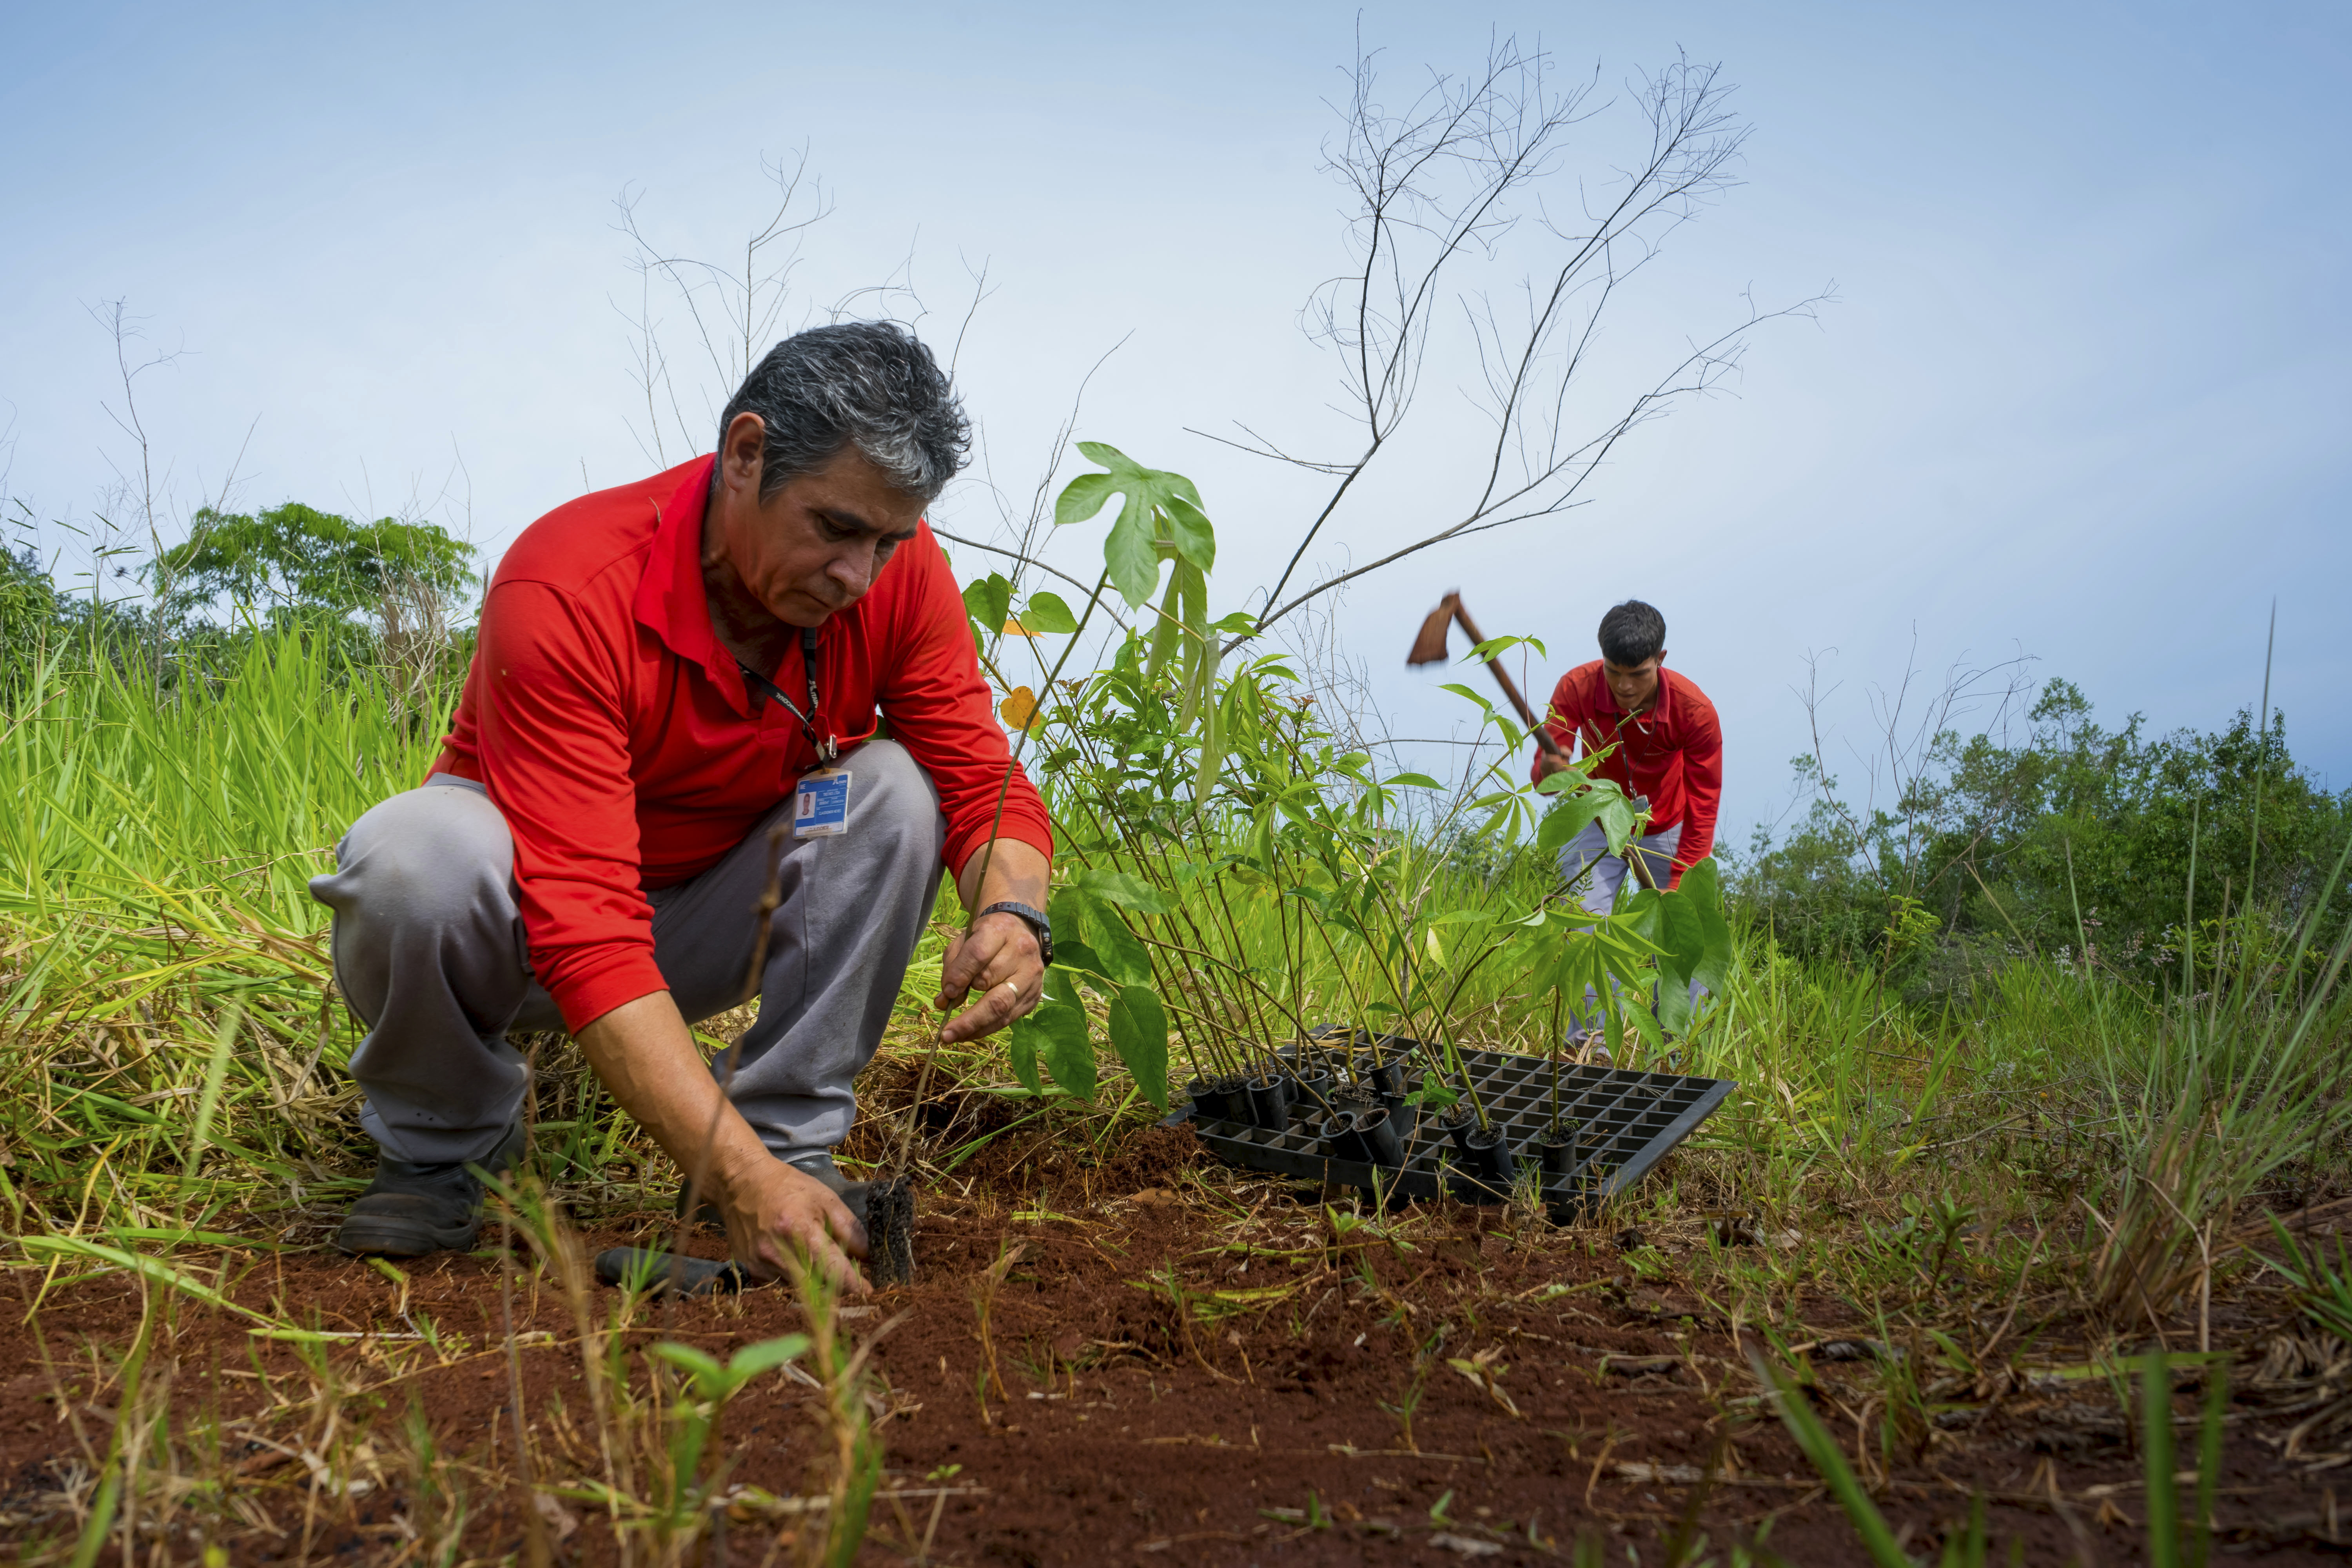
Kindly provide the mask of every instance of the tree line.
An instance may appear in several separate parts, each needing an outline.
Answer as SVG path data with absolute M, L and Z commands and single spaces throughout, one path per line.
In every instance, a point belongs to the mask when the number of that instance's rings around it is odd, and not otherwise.
M 2200 988 L 2248 963 L 2288 980 L 2315 978 L 2321 954 L 2294 941 L 2304 918 L 2324 900 L 2321 931 L 2337 931 L 2352 906 L 2335 873 L 2352 826 L 2352 788 L 2332 793 L 2290 754 L 2284 711 L 2241 710 L 2223 729 L 2151 734 L 2137 713 L 2113 730 L 2097 721 L 2092 702 L 2073 682 L 2053 678 L 2039 689 L 2020 739 L 1941 732 L 1892 805 L 1861 814 L 1843 805 L 1814 757 L 1796 759 L 1798 777 L 1815 795 L 1807 816 L 1781 837 L 1759 829 L 1733 881 L 1739 906 L 1788 950 L 1878 968 L 1915 1001 L 1963 1000 L 2005 957 L 2034 951 L 2146 985 Z

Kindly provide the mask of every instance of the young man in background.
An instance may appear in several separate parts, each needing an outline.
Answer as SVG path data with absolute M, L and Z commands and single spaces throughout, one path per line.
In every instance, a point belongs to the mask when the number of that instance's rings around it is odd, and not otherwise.
M 1612 781 L 1651 815 L 1644 833 L 1626 846 L 1660 888 L 1672 888 L 1685 869 L 1712 854 L 1722 783 L 1722 744 L 1716 708 L 1689 678 L 1665 669 L 1665 623 L 1658 609 L 1633 599 L 1609 609 L 1599 626 L 1601 658 L 1564 674 L 1552 693 L 1546 727 L 1561 749 L 1558 755 L 1538 749 L 1532 773 L 1537 782 L 1566 766 L 1576 753 L 1604 753 L 1593 774 Z M 1559 862 L 1564 881 L 1573 889 L 1582 878 L 1581 905 L 1597 917 L 1612 912 L 1628 870 L 1627 858 L 1608 854 L 1604 828 L 1596 821 L 1563 847 Z M 1590 1021 L 1581 1019 L 1570 1039 L 1580 1041 Z

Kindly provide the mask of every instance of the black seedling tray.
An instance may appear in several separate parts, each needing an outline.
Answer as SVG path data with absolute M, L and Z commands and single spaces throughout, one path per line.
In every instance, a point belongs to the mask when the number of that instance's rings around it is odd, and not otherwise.
M 1546 1058 L 1465 1050 L 1462 1061 L 1491 1120 L 1511 1146 L 1522 1180 L 1532 1171 L 1542 1179 L 1541 1196 L 1556 1223 L 1576 1223 L 1611 1197 L 1635 1185 L 1729 1095 L 1733 1080 L 1561 1064 L 1559 1121 L 1578 1137 L 1574 1156 L 1565 1175 L 1544 1172 L 1539 1140 L 1551 1126 L 1551 1065 Z M 1438 1111 L 1403 1105 L 1391 1110 L 1406 1149 L 1402 1166 L 1382 1166 L 1333 1156 L 1319 1133 L 1325 1108 L 1311 1101 L 1292 1105 L 1286 1128 L 1277 1132 L 1244 1121 L 1195 1119 L 1190 1102 L 1166 1120 L 1169 1126 L 1190 1120 L 1213 1154 L 1231 1164 L 1350 1186 L 1394 1199 L 1431 1199 L 1447 1193 L 1473 1201 L 1496 1202 L 1503 1196 L 1472 1181 Z M 1383 1040 L 1381 1056 L 1409 1064 L 1409 1082 L 1419 1084 L 1428 1058 L 1411 1040 Z M 1276 1052 L 1286 1068 L 1295 1067 L 1295 1051 Z M 1370 1052 L 1359 1048 L 1353 1059 L 1369 1067 Z

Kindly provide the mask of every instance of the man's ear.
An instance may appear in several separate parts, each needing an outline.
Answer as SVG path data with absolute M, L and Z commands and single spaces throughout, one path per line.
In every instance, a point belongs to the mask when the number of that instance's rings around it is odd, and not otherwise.
M 1664 667 L 1668 655 L 1668 650 L 1662 647 L 1654 657 L 1657 666 L 1662 668 Z
M 722 483 L 731 488 L 747 488 L 756 492 L 763 466 L 765 426 L 759 415 L 746 411 L 736 416 L 724 432 L 719 458 Z

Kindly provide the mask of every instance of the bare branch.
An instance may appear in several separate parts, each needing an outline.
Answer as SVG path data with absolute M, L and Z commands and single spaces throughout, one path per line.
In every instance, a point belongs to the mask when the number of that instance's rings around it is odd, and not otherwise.
M 1737 370 L 1748 332 L 1768 321 L 1814 314 L 1830 291 L 1776 310 L 1749 309 L 1738 325 L 1684 352 L 1668 370 L 1591 435 L 1572 431 L 1570 405 L 1603 317 L 1628 282 L 1657 257 L 1663 238 L 1730 188 L 1748 129 L 1734 116 L 1718 68 L 1680 58 L 1629 85 L 1647 125 L 1635 155 L 1594 186 L 1580 181 L 1570 203 L 1549 196 L 1572 133 L 1611 106 L 1598 100 L 1599 74 L 1556 88 L 1547 57 L 1506 38 L 1492 45 L 1480 68 L 1459 78 L 1434 72 L 1400 110 L 1386 107 L 1376 65 L 1360 39 L 1324 166 L 1353 200 L 1345 235 L 1351 266 L 1314 289 L 1302 313 L 1302 329 L 1334 353 L 1347 414 L 1363 440 L 1352 460 L 1307 460 L 1244 426 L 1247 441 L 1206 437 L 1334 480 L 1264 598 L 1259 632 L 1336 586 L 1445 541 L 1571 510 L 1598 467 L 1626 435 L 1685 398 L 1713 393 Z M 1479 449 L 1476 487 L 1452 522 L 1363 566 L 1338 571 L 1300 593 L 1289 586 L 1407 420 L 1443 319 L 1460 321 L 1458 354 L 1475 363 L 1475 382 L 1463 392 L 1493 432 Z M 1534 264 L 1502 293 L 1476 286 L 1475 271 L 1509 255 Z M 1495 302 L 1506 293 L 1520 301 L 1508 316 Z
M 1332 575 L 1269 611 L 1257 623 L 1256 632 L 1237 637 L 1236 643 L 1258 634 L 1314 597 L 1418 552 L 1449 541 L 1518 522 L 1556 516 L 1586 502 L 1577 494 L 1627 433 L 1665 414 L 1681 398 L 1708 393 L 1735 367 L 1745 333 L 1763 321 L 1785 316 L 1811 316 L 1825 294 L 1771 312 L 1754 313 L 1729 332 L 1695 348 L 1658 383 L 1638 397 L 1621 417 L 1582 444 L 1557 454 L 1533 477 L 1498 494 L 1491 490 L 1478 498 L 1475 508 L 1447 526 L 1364 565 Z

